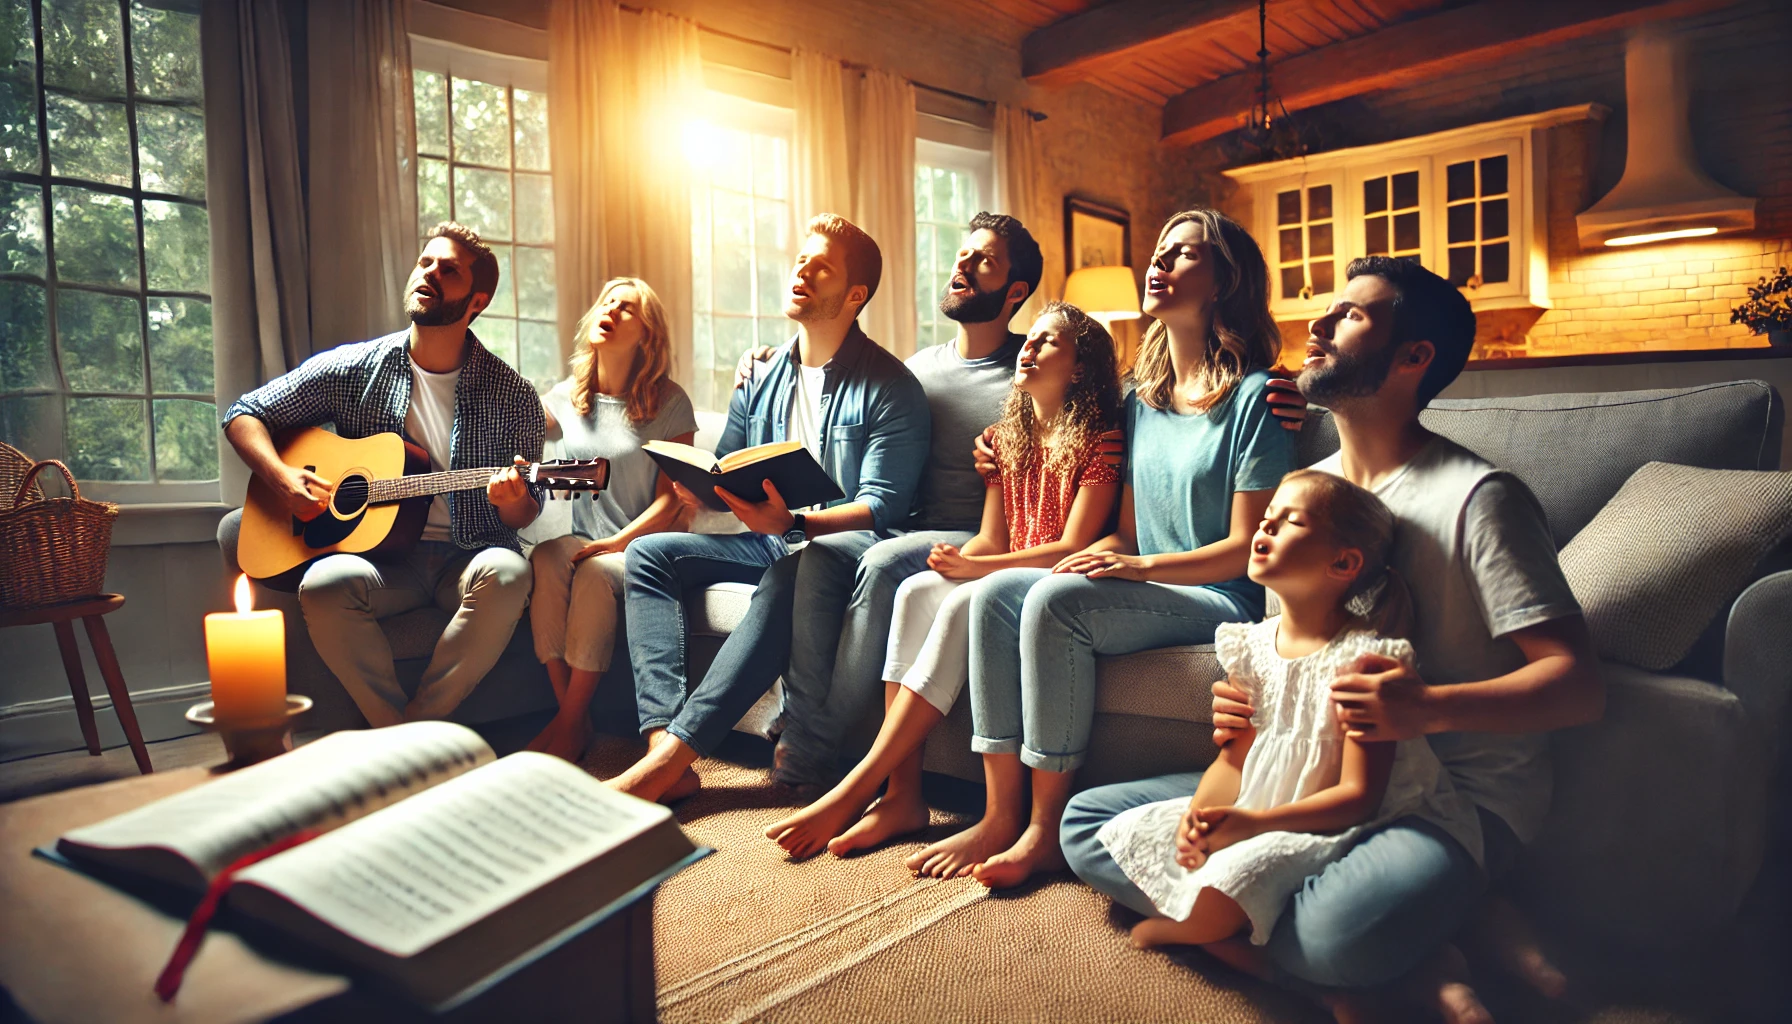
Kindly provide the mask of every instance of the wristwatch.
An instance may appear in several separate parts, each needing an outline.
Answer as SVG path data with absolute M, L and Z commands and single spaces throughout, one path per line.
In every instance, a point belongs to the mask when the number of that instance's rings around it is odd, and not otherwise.
M 803 513 L 794 513 L 792 525 L 782 535 L 782 540 L 786 543 L 792 545 L 803 543 L 807 540 L 805 524 L 805 517 Z

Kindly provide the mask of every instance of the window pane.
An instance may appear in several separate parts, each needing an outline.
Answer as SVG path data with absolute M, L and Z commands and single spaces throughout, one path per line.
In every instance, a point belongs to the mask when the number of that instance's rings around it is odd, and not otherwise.
M 719 190 L 714 193 L 713 243 L 719 249 L 725 246 L 746 246 L 750 244 L 751 202 L 747 197 Z
M 1447 201 L 1451 202 L 1473 198 L 1476 194 L 1475 187 L 1474 163 L 1469 161 L 1449 165 L 1446 172 L 1447 190 Z
M 42 188 L 38 185 L 0 180 L 0 272 L 25 273 L 41 277 L 45 275 L 44 245 L 42 218 Z
M 1332 218 L 1332 188 L 1328 185 L 1310 188 L 1307 192 L 1309 220 L 1325 220 Z
M 754 320 L 744 317 L 716 316 L 714 320 L 714 372 L 717 383 L 716 394 L 721 403 L 725 404 L 733 369 L 740 357 L 754 342 Z
M 1416 212 L 1398 214 L 1394 218 L 1394 249 L 1398 252 L 1420 248 L 1420 215 Z
M 547 174 L 520 174 L 515 175 L 517 241 L 550 244 L 554 241 L 554 231 L 551 180 Z
M 52 186 L 52 196 L 57 274 L 66 281 L 136 288 L 139 284 L 136 231 L 132 202 L 124 198 L 74 187 Z
M 47 335 L 44 288 L 37 284 L 12 280 L 0 280 L 0 391 L 58 387 Z
M 151 297 L 148 301 L 149 353 L 152 391 L 160 393 L 208 393 L 214 390 L 213 338 L 211 309 L 208 303 L 196 300 Z
M 1449 243 L 1472 242 L 1476 240 L 1475 229 L 1475 220 L 1476 204 L 1471 202 L 1449 207 L 1447 211 L 1447 239 Z
M 1302 220 L 1301 213 L 1301 198 L 1299 189 L 1277 193 L 1277 225 L 1299 224 Z
M 1369 217 L 1365 222 L 1365 254 L 1384 254 L 1388 252 L 1388 218 L 1384 216 Z
M 1309 268 L 1313 292 L 1317 295 L 1330 293 L 1334 290 L 1335 282 L 1334 262 L 1328 259 L 1312 263 Z
M 751 140 L 747 132 L 717 127 L 714 142 L 716 150 L 710 169 L 711 179 L 714 185 L 743 193 L 752 192 Z
M 32 82 L 0 77 L 0 169 L 29 173 L 41 173 L 41 161 L 37 126 L 36 91 Z
M 756 200 L 754 204 L 755 218 L 755 244 L 761 252 L 774 252 L 782 255 L 791 253 L 790 236 L 789 209 L 786 203 L 778 201 Z
M 1450 248 L 1448 252 L 1448 272 L 1447 277 L 1450 283 L 1459 287 L 1464 286 L 1475 271 L 1475 248 L 1471 245 Z
M 694 390 L 691 396 L 693 402 L 698 408 L 709 409 L 714 407 L 709 392 L 710 379 L 709 372 L 713 367 L 714 363 L 712 318 L 706 314 L 693 317 L 693 380 Z
M 757 320 L 757 345 L 775 348 L 790 340 L 794 333 L 794 328 L 791 322 L 779 315 L 762 317 Z
M 517 305 L 520 316 L 552 321 L 557 315 L 555 256 L 552 250 L 548 250 L 518 247 L 514 256 Z
M 518 323 L 520 358 L 519 372 L 533 383 L 538 391 L 545 392 L 553 387 L 561 375 L 561 363 L 554 324 L 525 320 Z
M 200 198 L 205 197 L 205 128 L 203 116 L 197 111 L 179 108 L 143 105 L 137 108 L 140 175 L 142 189 Z
M 543 93 L 514 89 L 515 161 L 518 168 L 544 171 L 549 169 L 549 138 L 547 96 Z
M 933 205 L 934 219 L 943 221 L 958 222 L 960 218 L 954 203 L 951 172 L 942 168 L 934 168 L 932 176 Z
M 1412 171 L 1393 175 L 1392 191 L 1393 195 L 1393 209 L 1398 210 L 1418 206 L 1418 172 Z
M 448 164 L 442 160 L 420 158 L 418 162 L 418 208 L 420 236 L 437 224 L 450 219 L 449 184 Z
M 785 262 L 778 253 L 760 250 L 755 261 L 755 270 L 757 313 L 762 316 L 781 316 L 785 305 L 787 292 Z
M 491 249 L 499 265 L 499 279 L 497 287 L 486 312 L 495 317 L 512 317 L 516 315 L 515 284 L 512 274 L 513 270 L 512 247 L 505 245 L 492 245 Z
M 418 152 L 446 157 L 448 153 L 448 140 L 446 94 L 446 81 L 441 74 L 419 70 L 413 70 L 413 93 Z
M 714 277 L 714 299 L 716 312 L 747 314 L 752 313 L 751 300 L 753 284 L 750 250 L 735 246 L 718 246 L 715 252 Z
M 124 103 L 92 103 L 52 94 L 45 98 L 52 175 L 82 178 L 128 187 L 132 185 L 132 164 L 129 145 L 129 132 Z
M 134 0 L 131 11 L 133 67 L 137 92 L 141 95 L 162 99 L 203 100 L 203 89 L 201 68 L 200 19 L 194 14 L 147 8 L 138 0 Z
M 9 77 L 24 81 L 35 81 L 35 67 L 36 59 L 30 0 L 0 0 L 0 77 Z
M 456 78 L 451 81 L 454 155 L 455 161 L 495 166 L 508 166 L 510 162 L 510 128 L 505 88 L 496 85 Z
M 44 34 L 45 84 L 82 92 L 122 97 L 125 87 L 123 37 L 119 6 L 116 0 L 44 0 L 42 7 Z
M 1508 158 L 1503 156 L 1485 158 L 1480 161 L 1481 179 L 1480 195 L 1484 196 L 1504 194 L 1508 191 Z
M 186 203 L 152 200 L 144 200 L 143 207 L 145 257 L 147 261 L 149 287 L 155 290 L 209 292 L 209 231 L 207 211 L 203 207 Z
M 1363 185 L 1364 193 L 1364 206 L 1365 212 L 1370 214 L 1385 211 L 1388 207 L 1387 184 L 1389 180 L 1384 176 L 1366 180 Z
M 144 392 L 142 335 L 138 299 L 63 288 L 57 298 L 58 333 L 64 373 L 71 388 L 78 391 Z
M 65 441 L 66 461 L 76 478 L 106 481 L 148 481 L 149 475 L 146 401 L 133 399 L 85 398 L 68 399 Z
M 455 167 L 453 171 L 455 190 L 455 219 L 479 233 L 485 239 L 509 240 L 511 236 L 511 208 L 509 175 L 505 172 Z
M 918 221 L 929 221 L 933 219 L 931 182 L 932 168 L 918 164 L 916 168 L 915 195 L 916 217 Z
M 60 457 L 63 453 L 63 410 L 61 397 L 54 395 L 0 397 L 0 439 L 34 458 Z
M 787 142 L 781 138 L 763 135 L 754 135 L 751 144 L 753 166 L 754 186 L 757 194 L 781 200 L 787 198 L 788 170 Z
M 1486 239 L 1496 239 L 1508 235 L 1508 199 L 1497 199 L 1481 203 L 1482 215 L 1482 225 L 1481 238 Z
M 1310 257 L 1330 257 L 1333 253 L 1333 229 L 1331 224 L 1321 224 L 1308 227 L 1308 252 Z
M 472 325 L 475 335 L 488 350 L 514 368 L 517 364 L 516 349 L 516 320 L 507 318 L 497 318 L 481 315 Z
M 216 479 L 218 475 L 218 434 L 216 407 L 210 402 L 181 399 L 161 399 L 153 402 L 157 479 L 171 481 L 192 481 Z
M 1482 260 L 1482 275 L 1485 282 L 1490 283 L 1506 282 L 1510 279 L 1509 242 L 1500 242 L 1482 246 L 1481 250 Z

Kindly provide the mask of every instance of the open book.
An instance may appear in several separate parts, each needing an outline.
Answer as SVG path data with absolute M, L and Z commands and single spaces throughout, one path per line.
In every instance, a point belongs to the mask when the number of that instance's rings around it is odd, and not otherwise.
M 746 501 L 757 502 L 767 498 L 763 482 L 770 478 L 790 509 L 801 509 L 839 499 L 845 495 L 800 441 L 777 442 L 740 449 L 719 459 L 698 447 L 653 439 L 642 446 L 669 478 L 687 488 L 713 510 L 728 511 L 727 505 L 712 491 L 717 485 Z
M 441 1006 L 640 888 L 652 884 L 700 855 L 665 807 L 614 792 L 573 765 L 548 755 L 525 752 L 498 759 L 474 731 L 446 722 L 421 722 L 374 730 L 331 734 L 294 751 L 60 837 L 55 852 L 76 863 L 203 891 L 212 877 L 240 858 L 305 829 L 325 834 L 238 871 L 225 899 L 226 913 L 250 926 L 336 958 L 430 1006 Z

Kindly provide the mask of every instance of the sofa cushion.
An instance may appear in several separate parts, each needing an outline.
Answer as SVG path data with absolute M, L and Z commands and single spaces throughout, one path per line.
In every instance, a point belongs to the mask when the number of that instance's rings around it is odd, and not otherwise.
M 1424 425 L 1518 476 L 1538 496 L 1559 549 L 1578 533 L 1642 464 L 1654 461 L 1716 469 L 1777 470 L 1784 410 L 1782 399 L 1765 381 L 1738 381 L 1681 389 L 1587 394 L 1560 394 L 1523 397 L 1437 400 L 1420 416 Z
M 1792 533 L 1792 473 L 1707 469 L 1651 461 L 1635 472 L 1606 506 L 1561 551 L 1562 570 L 1581 605 L 1603 658 L 1660 672 L 1683 660 L 1705 628 L 1751 580 L 1755 565 Z

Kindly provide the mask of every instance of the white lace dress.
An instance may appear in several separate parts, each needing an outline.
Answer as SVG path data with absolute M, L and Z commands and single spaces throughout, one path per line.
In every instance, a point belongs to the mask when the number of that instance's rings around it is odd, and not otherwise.
M 1121 869 L 1169 919 L 1186 921 L 1201 889 L 1211 887 L 1233 899 L 1249 915 L 1252 943 L 1266 943 L 1288 898 L 1310 877 L 1344 855 L 1367 829 L 1409 814 L 1434 821 L 1481 859 L 1479 820 L 1472 803 L 1456 792 L 1428 744 L 1423 739 L 1400 742 L 1382 806 L 1369 822 L 1332 835 L 1273 831 L 1216 851 L 1194 872 L 1176 864 L 1175 832 L 1190 800 L 1181 798 L 1133 807 L 1105 823 L 1097 836 Z M 1344 738 L 1329 696 L 1330 683 L 1364 653 L 1378 653 L 1413 665 L 1411 644 L 1348 630 L 1319 651 L 1297 659 L 1284 659 L 1274 649 L 1279 617 L 1255 624 L 1223 624 L 1215 634 L 1216 657 L 1251 699 L 1257 736 L 1244 762 L 1237 806 L 1258 811 L 1294 802 L 1334 785 L 1340 775 Z

